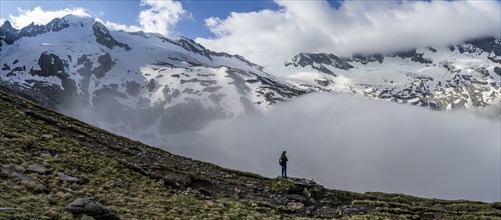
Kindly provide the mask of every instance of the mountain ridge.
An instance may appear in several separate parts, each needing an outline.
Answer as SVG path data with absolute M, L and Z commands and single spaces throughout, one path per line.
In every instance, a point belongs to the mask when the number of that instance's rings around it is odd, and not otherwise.
M 129 130 L 137 127 L 146 128 L 155 123 L 164 125 L 153 129 L 170 133 L 174 133 L 197 129 L 214 119 L 231 118 L 259 112 L 273 104 L 299 95 L 304 93 L 262 71 L 263 67 L 252 63 L 237 55 L 210 51 L 192 40 L 182 37 L 174 41 L 156 33 L 110 31 L 99 21 L 86 18 L 81 22 L 73 16 L 67 16 L 39 28 L 42 32 L 34 37 L 20 37 L 15 43 L 1 46 L 3 59 L 0 85 L 32 97 L 45 105 L 77 116 L 82 109 L 95 112 L 99 121 L 115 127 L 123 127 L 117 123 L 125 123 Z M 68 24 L 64 28 L 54 32 L 45 32 L 52 23 Z M 130 124 L 126 119 L 131 115 L 135 118 L 150 118 L 143 123 Z M 166 126 L 166 120 L 170 124 L 178 124 L 184 122 L 184 126 Z M 117 115 L 128 115 L 117 119 Z M 140 110 L 148 111 L 145 116 Z
M 481 108 L 497 102 L 501 97 L 501 38 L 487 37 L 474 40 L 469 40 L 457 45 L 438 48 L 429 47 L 394 53 L 382 54 L 356 55 L 349 57 L 339 57 L 331 53 L 300 53 L 285 63 L 285 71 L 292 72 L 285 80 L 301 88 L 312 91 L 323 91 L 337 93 L 344 92 L 372 98 L 410 104 L 430 108 L 436 110 L 449 110 L 457 108 Z

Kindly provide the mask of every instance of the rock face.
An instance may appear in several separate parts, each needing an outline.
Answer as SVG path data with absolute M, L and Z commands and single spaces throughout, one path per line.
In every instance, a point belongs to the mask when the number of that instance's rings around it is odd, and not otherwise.
M 321 53 L 317 54 L 309 53 L 301 53 L 293 58 L 291 62 L 288 62 L 284 65 L 287 66 L 292 65 L 296 67 L 300 66 L 302 67 L 311 66 L 312 68 L 324 73 L 335 76 L 337 76 L 325 66 L 332 66 L 339 69 L 348 70 L 354 67 L 344 60 L 340 58 L 333 54 L 329 54 Z
M 71 213 L 75 216 L 84 215 L 90 216 L 97 220 L 117 220 L 122 219 L 114 213 L 92 197 L 88 198 L 81 198 L 77 199 L 65 207 L 65 210 Z
M 110 34 L 110 33 L 104 25 L 100 22 L 96 21 L 92 26 L 96 40 L 98 43 L 103 45 L 109 48 L 109 49 L 113 49 L 114 46 L 121 47 L 128 51 L 132 49 L 127 44 L 121 43 L 115 40 Z

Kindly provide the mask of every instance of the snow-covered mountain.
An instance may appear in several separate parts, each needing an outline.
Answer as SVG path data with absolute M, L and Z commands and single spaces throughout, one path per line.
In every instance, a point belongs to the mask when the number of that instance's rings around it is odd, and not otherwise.
M 501 39 L 489 37 L 441 48 L 424 48 L 391 54 L 358 55 L 350 57 L 339 57 L 333 54 L 321 53 L 300 53 L 287 62 L 281 71 L 288 73 L 286 81 L 306 90 L 335 92 L 333 93 L 347 92 L 378 99 L 390 100 L 400 103 L 408 103 L 439 110 L 456 108 L 483 107 L 499 101 L 501 82 Z
M 189 39 L 183 38 L 172 40 L 157 34 L 139 32 L 133 33 L 109 30 L 100 22 L 92 18 L 70 15 L 55 19 L 46 25 L 30 25 L 20 30 L 14 29 L 8 21 L 0 27 L 0 54 L 1 60 L 0 87 L 30 97 L 42 104 L 99 125 L 112 125 L 112 129 L 127 132 L 143 130 L 157 130 L 161 133 L 174 133 L 201 128 L 211 120 L 229 118 L 262 111 L 278 101 L 286 100 L 303 93 L 286 83 L 279 82 L 276 78 L 264 72 L 260 66 L 252 63 L 239 56 L 213 52 Z
M 320 91 L 336 93 L 352 93 L 373 98 L 417 105 L 437 110 L 470 107 L 483 107 L 499 101 L 501 91 L 501 39 L 485 38 L 443 48 L 424 48 L 391 54 L 359 55 L 351 57 L 339 57 L 333 54 L 319 53 L 300 53 L 278 69 L 279 77 L 268 74 L 264 68 L 246 60 L 241 56 L 211 51 L 187 38 L 170 39 L 158 34 L 139 32 L 110 31 L 100 22 L 92 18 L 69 15 L 62 18 L 57 18 L 45 25 L 30 25 L 17 31 L 7 20 L 0 28 L 0 88 L 29 97 L 44 105 L 102 127 L 124 134 L 142 135 L 143 140 L 153 133 L 170 134 L 202 128 L 212 120 L 230 118 L 262 112 L 277 102 L 285 101 L 305 93 Z

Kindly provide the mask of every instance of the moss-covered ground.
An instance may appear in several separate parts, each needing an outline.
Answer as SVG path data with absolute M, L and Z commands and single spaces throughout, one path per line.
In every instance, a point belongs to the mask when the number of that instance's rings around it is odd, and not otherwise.
M 426 199 L 400 194 L 368 193 L 360 194 L 346 191 L 323 189 L 320 198 L 310 204 L 298 204 L 286 199 L 286 195 L 300 192 L 303 186 L 293 180 L 265 178 L 255 174 L 237 171 L 175 155 L 110 133 L 42 107 L 28 100 L 0 92 L 0 194 L 0 219 L 73 219 L 72 215 L 64 210 L 65 206 L 77 198 L 93 197 L 125 219 L 275 219 L 294 218 L 301 219 L 324 218 L 361 219 L 501 219 L 501 203 L 491 203 Z M 35 163 L 49 169 L 46 173 L 30 172 L 27 168 Z M 66 181 L 60 178 L 60 173 L 79 179 L 75 181 Z M 8 170 L 30 177 L 34 181 L 25 181 Z

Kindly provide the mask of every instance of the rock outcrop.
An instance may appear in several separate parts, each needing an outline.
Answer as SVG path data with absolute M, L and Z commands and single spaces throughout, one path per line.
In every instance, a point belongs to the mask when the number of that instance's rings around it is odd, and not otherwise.
M 97 220 L 120 220 L 121 218 L 94 198 L 90 197 L 88 198 L 79 198 L 74 201 L 66 206 L 65 210 L 73 214 L 73 216 L 77 216 L 86 215 L 92 217 Z

